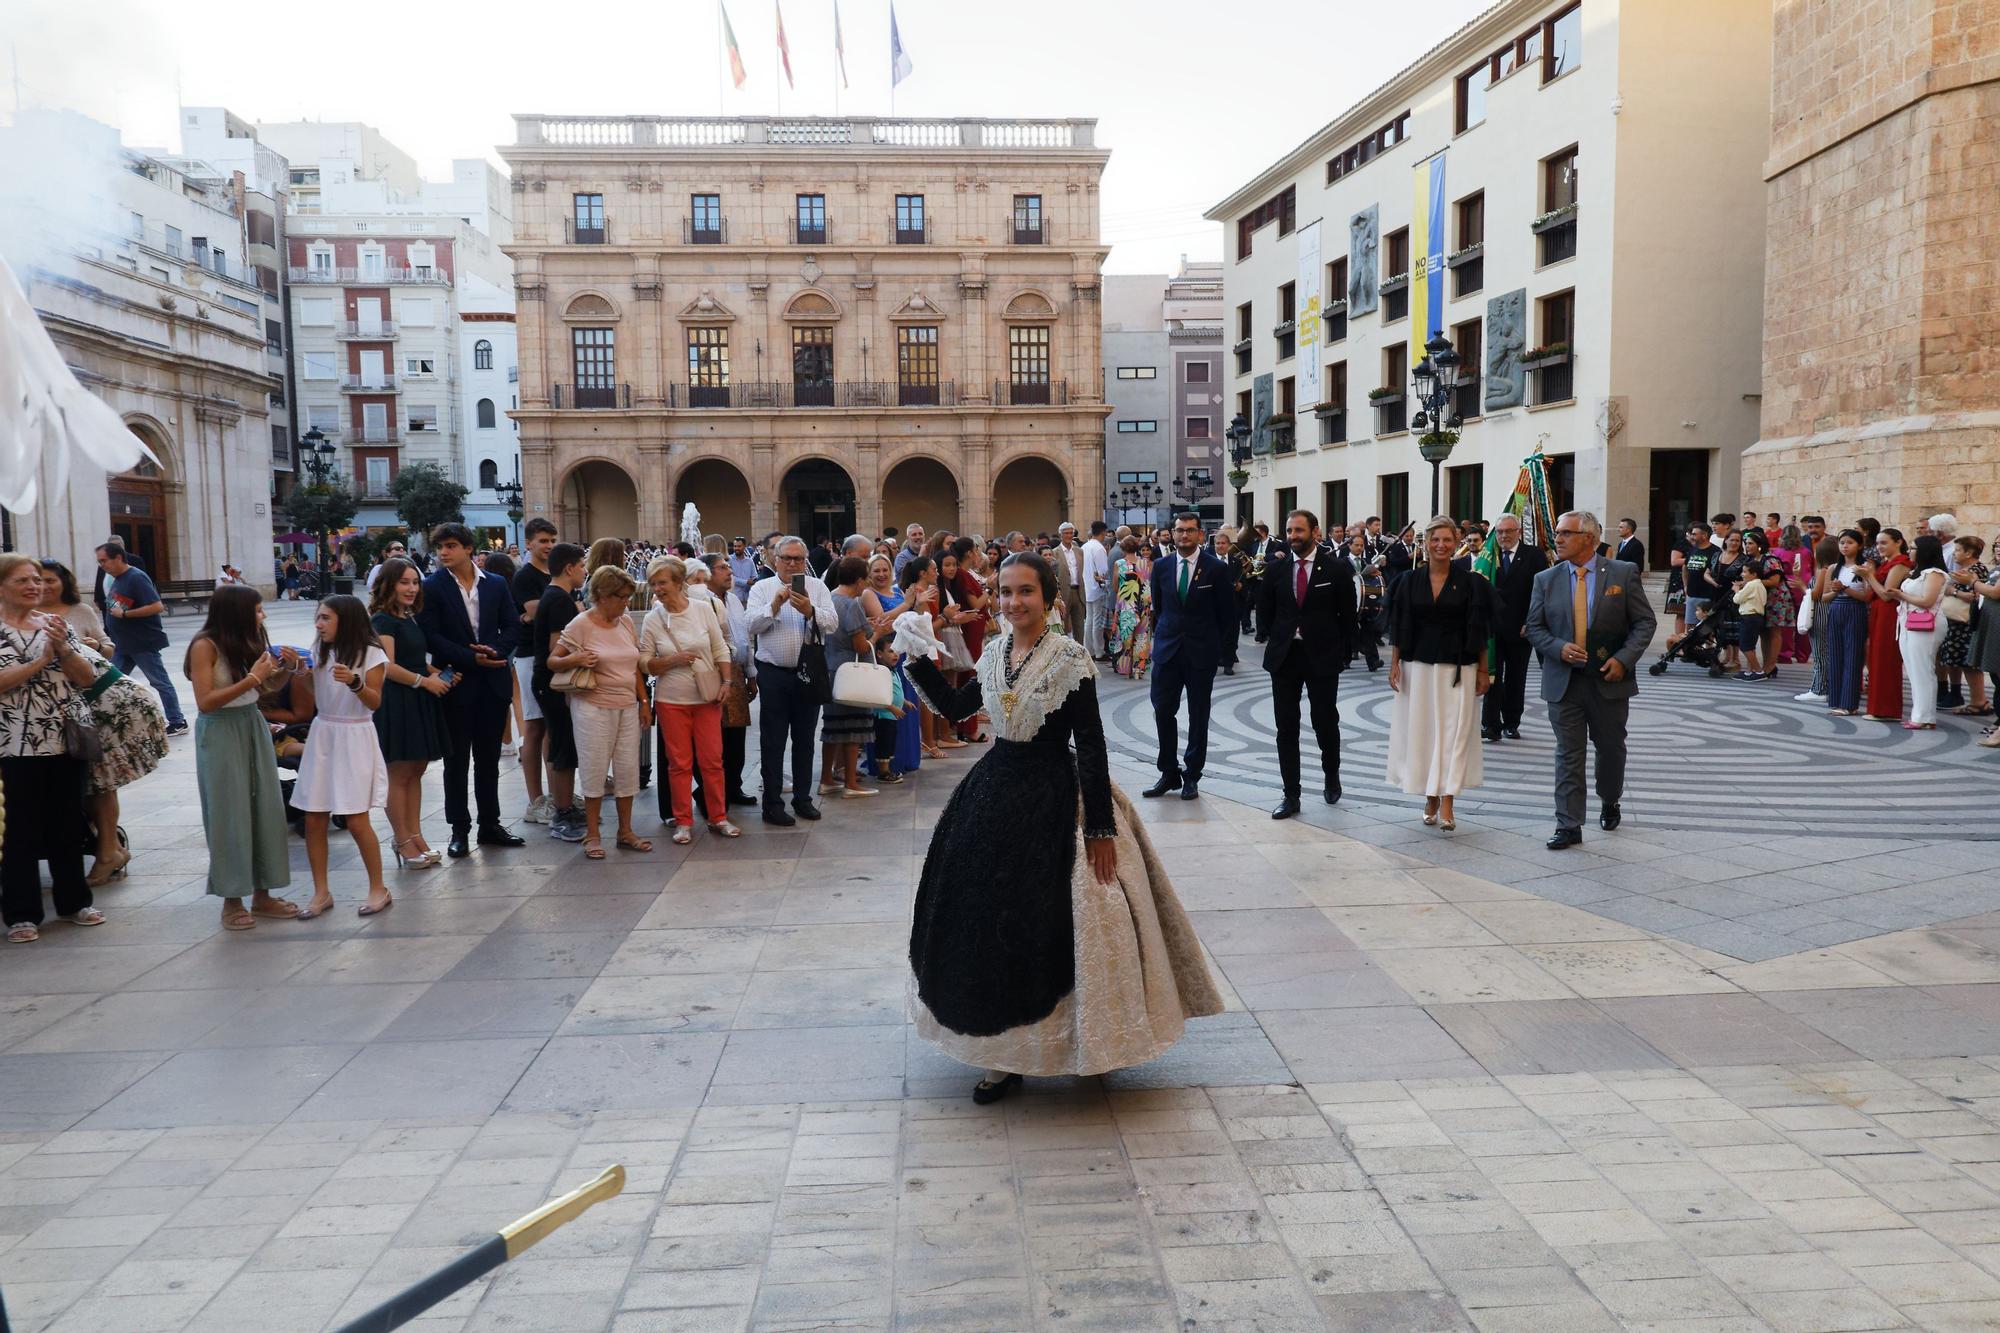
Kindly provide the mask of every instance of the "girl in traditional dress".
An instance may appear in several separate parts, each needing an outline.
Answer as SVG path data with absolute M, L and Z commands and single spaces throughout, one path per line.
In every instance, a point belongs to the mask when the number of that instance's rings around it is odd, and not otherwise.
M 998 597 L 1004 627 L 988 641 L 972 682 L 954 689 L 937 669 L 928 616 L 913 611 L 897 618 L 896 643 L 918 688 L 948 720 L 989 708 L 997 742 L 951 795 L 936 825 L 917 891 L 910 949 L 913 1015 L 919 1035 L 958 1060 L 989 1070 L 973 1091 L 975 1102 L 990 1103 L 1019 1088 L 1024 1076 L 1091 1075 L 1152 1060 L 1179 1040 L 1187 1017 L 1220 1013 L 1222 1006 L 1193 930 L 1129 800 L 1112 784 L 1089 650 L 1076 640 L 1048 630 L 1048 610 L 1059 592 L 1052 568 L 1037 554 L 1008 556 L 999 570 Z

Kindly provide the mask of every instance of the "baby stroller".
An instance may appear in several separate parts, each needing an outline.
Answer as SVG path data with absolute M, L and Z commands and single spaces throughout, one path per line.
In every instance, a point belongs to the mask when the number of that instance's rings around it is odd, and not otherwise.
M 1712 605 L 1709 614 L 1696 624 L 1691 626 L 1683 637 L 1670 645 L 1660 658 L 1649 665 L 1648 672 L 1655 677 L 1665 674 L 1670 663 L 1679 660 L 1705 668 L 1712 679 L 1724 676 L 1722 634 L 1724 619 L 1722 612 Z

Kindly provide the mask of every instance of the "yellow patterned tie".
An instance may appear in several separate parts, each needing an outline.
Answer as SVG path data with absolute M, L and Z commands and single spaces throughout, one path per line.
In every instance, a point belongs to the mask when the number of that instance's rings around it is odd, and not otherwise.
M 1585 572 L 1572 566 L 1573 600 L 1572 604 L 1573 626 L 1573 643 L 1580 648 L 1585 648 L 1588 617 L 1588 593 Z

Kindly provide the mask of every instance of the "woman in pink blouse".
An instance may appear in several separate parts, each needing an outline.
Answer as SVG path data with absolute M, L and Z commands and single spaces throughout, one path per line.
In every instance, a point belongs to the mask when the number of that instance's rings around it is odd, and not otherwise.
M 1793 590 L 1792 606 L 1797 607 L 1804 599 L 1804 590 L 1810 588 L 1814 578 L 1813 555 L 1798 526 L 1793 524 L 1785 526 L 1770 555 L 1786 569 L 1786 580 Z M 1777 661 L 1781 663 L 1803 663 L 1811 659 L 1810 636 L 1797 632 L 1795 613 L 1779 627 L 1779 650 Z

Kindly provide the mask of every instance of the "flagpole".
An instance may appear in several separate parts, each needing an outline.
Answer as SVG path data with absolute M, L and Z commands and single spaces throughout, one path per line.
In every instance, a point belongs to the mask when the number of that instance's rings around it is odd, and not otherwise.
M 723 21 L 722 0 L 716 0 L 716 29 L 718 62 L 717 71 L 718 117 L 723 117 L 726 113 L 722 68 L 726 58 L 723 37 Z

